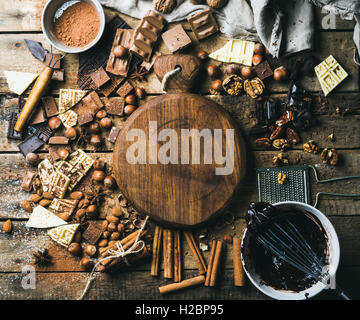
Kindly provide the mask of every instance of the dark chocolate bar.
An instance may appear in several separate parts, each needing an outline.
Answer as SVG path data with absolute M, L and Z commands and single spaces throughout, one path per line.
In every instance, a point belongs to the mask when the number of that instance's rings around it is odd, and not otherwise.
M 43 97 L 42 100 L 42 104 L 46 114 L 48 118 L 55 116 L 58 114 L 58 109 L 54 98 L 50 96 L 48 97 Z
M 254 69 L 257 75 L 260 80 L 263 80 L 273 75 L 273 72 L 268 62 L 266 61 L 264 61 L 259 64 L 255 66 L 254 65 Z
M 43 125 L 39 127 L 38 127 L 35 133 L 36 136 L 40 138 L 44 143 L 47 143 L 52 135 L 53 135 L 54 131 L 47 126 L 49 125 Z
M 31 136 L 21 143 L 18 146 L 19 149 L 25 157 L 29 153 L 33 153 L 44 145 L 44 142 L 36 135 L 32 135 L 34 136 Z
M 191 28 L 198 40 L 201 40 L 210 36 L 214 34 L 219 31 L 219 28 L 217 23 L 210 9 L 209 8 L 204 10 L 193 15 L 187 19 L 190 24 Z
M 44 123 L 47 119 L 45 115 L 45 113 L 43 109 L 40 105 L 38 105 L 32 114 L 29 123 L 30 125 L 34 125 L 42 123 Z
M 24 136 L 24 132 L 23 131 L 19 132 L 15 131 L 14 128 L 15 125 L 17 121 L 19 114 L 20 113 L 15 112 L 11 112 L 10 115 L 8 122 L 8 132 L 7 137 L 8 139 L 23 140 Z
M 84 239 L 90 243 L 92 244 L 96 244 L 96 243 L 100 238 L 102 234 L 102 230 L 94 225 L 93 223 L 89 223 L 89 224 L 86 230 L 83 232 L 82 237 Z
M 119 88 L 116 92 L 116 93 L 122 97 L 125 97 L 134 89 L 132 85 L 127 81 L 125 81 Z

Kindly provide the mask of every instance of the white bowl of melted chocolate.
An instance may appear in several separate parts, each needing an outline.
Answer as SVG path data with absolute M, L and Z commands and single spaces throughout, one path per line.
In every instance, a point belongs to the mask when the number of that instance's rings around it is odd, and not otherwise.
M 104 31 L 105 25 L 105 17 L 103 9 L 100 3 L 96 0 L 73 0 L 69 1 L 59 0 L 49 0 L 43 9 L 41 22 L 43 33 L 51 45 L 61 51 L 69 53 L 78 53 L 86 51 L 95 45 L 100 39 Z
M 311 298 L 327 288 L 334 278 L 338 267 L 340 256 L 340 249 L 338 237 L 333 226 L 326 216 L 314 207 L 303 203 L 289 201 L 271 205 L 267 203 L 252 203 L 249 207 L 247 217 L 247 227 L 242 240 L 242 260 L 245 272 L 253 284 L 266 295 L 275 299 L 286 300 L 302 300 Z

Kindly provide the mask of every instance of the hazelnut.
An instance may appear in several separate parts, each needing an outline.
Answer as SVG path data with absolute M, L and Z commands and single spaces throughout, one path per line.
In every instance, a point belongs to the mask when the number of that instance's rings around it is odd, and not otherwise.
M 106 176 L 104 179 L 104 186 L 110 189 L 114 189 L 116 187 L 116 183 L 115 179 L 111 176 Z
M 92 268 L 93 266 L 93 262 L 90 258 L 86 257 L 83 257 L 80 262 L 81 267 L 86 270 L 88 270 Z
M 230 235 L 225 235 L 223 239 L 224 242 L 229 243 L 231 244 L 233 241 L 233 237 Z
M 50 128 L 50 129 L 54 130 L 58 129 L 61 125 L 62 123 L 60 119 L 57 117 L 55 116 L 51 118 L 48 121 L 48 125 Z
M 77 132 L 76 128 L 70 127 L 72 128 L 68 128 L 65 132 L 65 136 L 70 140 L 75 140 L 77 136 Z
M 126 57 L 128 52 L 127 53 L 127 49 L 123 46 L 119 45 L 115 47 L 113 51 L 114 55 L 119 58 L 124 58 Z
M 218 92 L 222 91 L 222 81 L 220 80 L 216 80 L 212 82 L 211 87 L 214 90 Z
M 208 75 L 213 78 L 217 78 L 220 77 L 221 73 L 220 69 L 217 65 L 211 64 L 210 64 L 207 69 Z
M 231 64 L 226 67 L 226 72 L 228 75 L 235 74 L 240 74 L 241 72 L 241 70 L 239 66 L 234 64 Z
M 247 78 L 245 79 L 250 79 L 253 75 L 253 68 L 251 67 L 244 67 L 241 69 L 241 73 L 242 77 Z
M 100 126 L 97 122 L 93 122 L 95 123 L 90 124 L 88 129 L 90 133 L 99 133 L 101 131 Z
M 86 214 L 91 216 L 94 217 L 98 215 L 98 210 L 96 205 L 89 205 L 86 209 Z
M 257 65 L 261 63 L 263 59 L 263 56 L 258 54 L 254 54 L 252 60 L 253 65 Z
M 76 256 L 80 256 L 82 252 L 82 249 L 80 244 L 76 242 L 74 242 L 69 245 L 68 250 L 72 255 Z
M 59 149 L 57 153 L 58 153 L 58 155 L 61 160 L 65 160 L 67 159 L 69 155 L 69 151 L 67 149 L 63 148 Z
M 282 66 L 274 70 L 273 75 L 275 81 L 282 81 L 286 80 L 287 76 L 287 71 L 285 67 Z
M 129 105 L 136 105 L 136 98 L 134 94 L 130 94 L 126 96 L 125 99 L 125 103 Z
M 265 48 L 263 44 L 261 43 L 256 43 L 254 47 L 254 53 L 260 55 L 264 55 L 265 53 Z
M 138 99 L 144 99 L 146 94 L 145 90 L 143 88 L 139 88 L 139 87 L 135 89 L 135 94 Z
M 96 113 L 96 117 L 97 119 L 101 119 L 107 116 L 107 112 L 103 109 L 101 110 L 100 110 Z
M 85 246 L 84 251 L 87 254 L 92 257 L 96 254 L 97 248 L 93 245 L 89 244 Z
M 102 160 L 98 159 L 96 161 L 95 159 L 94 166 L 93 164 L 94 169 L 99 170 L 104 170 L 105 166 L 105 164 Z
M 124 224 L 120 224 L 122 223 L 118 224 L 117 228 L 117 232 L 122 233 L 125 231 L 125 227 Z
M 95 182 L 100 182 L 104 181 L 105 176 L 106 176 L 104 171 L 99 170 L 95 170 L 92 175 L 92 180 L 97 181 Z
M 111 128 L 112 124 L 112 122 L 110 118 L 106 117 L 105 117 L 101 119 L 99 123 L 102 128 L 107 129 Z
M 96 147 L 97 147 L 101 146 L 102 142 L 102 139 L 100 135 L 96 134 L 95 134 L 91 136 L 90 140 L 90 144 Z
M 108 223 L 112 223 L 116 224 L 119 223 L 119 218 L 115 216 L 111 215 L 107 215 L 106 217 L 106 221 L 110 222 Z
M 197 53 L 197 57 L 201 60 L 202 60 L 202 61 L 207 59 L 208 57 L 208 53 L 204 51 L 200 51 Z
M 37 154 L 33 153 L 28 153 L 26 156 L 26 160 L 30 165 L 35 166 L 38 164 L 39 160 L 39 158 Z
M 126 105 L 124 109 L 124 113 L 125 115 L 129 115 L 133 113 L 135 111 L 136 107 L 133 105 Z

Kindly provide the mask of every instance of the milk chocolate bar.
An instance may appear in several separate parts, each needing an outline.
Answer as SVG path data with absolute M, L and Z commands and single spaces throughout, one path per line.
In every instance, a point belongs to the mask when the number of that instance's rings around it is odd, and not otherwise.
M 22 189 L 28 192 L 30 192 L 32 189 L 33 182 L 36 176 L 36 172 L 32 171 L 27 171 L 23 180 L 21 186 Z
M 59 70 L 54 70 L 51 80 L 60 81 L 64 81 L 64 69 L 57 69 Z
M 23 140 L 24 136 L 24 132 L 23 131 L 19 132 L 15 131 L 14 128 L 15 125 L 17 121 L 19 114 L 18 112 L 11 112 L 10 115 L 8 122 L 8 132 L 7 137 L 8 139 Z
M 127 81 L 125 81 L 119 88 L 116 92 L 116 93 L 122 97 L 125 97 L 134 89 L 132 85 Z
M 21 143 L 18 146 L 19 149 L 25 157 L 29 153 L 33 153 L 44 145 L 44 143 L 38 136 L 34 135 L 32 136 L 31 136 Z
M 90 243 L 92 244 L 96 244 L 96 243 L 100 238 L 102 234 L 102 230 L 94 225 L 93 223 L 89 223 L 89 224 L 86 230 L 83 232 L 82 237 L 84 239 Z
M 135 31 L 132 45 L 130 46 L 130 50 L 137 55 L 141 57 L 146 61 L 150 61 L 151 56 L 153 47 L 157 40 L 160 33 L 166 24 L 166 20 L 162 16 L 155 12 L 150 9 L 145 16 L 141 20 Z
M 49 139 L 49 144 L 52 145 L 67 145 L 69 143 L 69 139 L 67 137 L 63 136 L 54 136 Z
M 30 125 L 34 125 L 42 123 L 44 123 L 47 119 L 45 115 L 45 113 L 42 107 L 40 106 L 38 106 L 33 113 L 30 119 L 29 123 Z
M 118 57 L 116 53 L 117 49 L 121 46 L 127 49 L 129 49 L 131 45 L 133 36 L 135 31 L 131 29 L 118 29 L 116 33 L 111 51 L 109 57 L 108 62 L 106 67 L 106 71 L 116 75 L 120 75 L 125 77 L 127 76 L 131 59 L 131 55 L 129 51 L 124 57 Z
M 106 112 L 111 115 L 123 116 L 125 103 L 124 102 L 124 101 L 119 100 L 122 98 L 112 98 L 107 104 L 106 102 L 105 108 Z
M 95 91 L 93 91 L 80 101 L 74 109 L 75 111 L 78 115 L 78 124 L 81 126 L 90 122 L 93 121 L 93 118 L 98 110 L 100 110 L 103 106 L 103 104 L 98 95 Z
M 45 110 L 46 116 L 49 118 L 57 115 L 58 113 L 58 109 L 54 98 L 50 96 L 48 97 L 43 97 L 42 100 L 41 98 L 43 107 Z
M 190 24 L 191 28 L 198 40 L 201 40 L 210 36 L 214 34 L 219 31 L 219 28 L 217 23 L 210 9 L 209 8 L 204 10 L 193 15 L 187 19 Z
M 174 53 L 183 49 L 187 47 L 191 44 L 191 40 L 185 31 L 181 24 L 176 25 L 176 26 L 165 32 L 161 35 L 163 40 L 169 49 L 171 53 Z
M 110 78 L 102 66 L 98 69 L 89 75 L 96 86 L 98 88 L 99 88 L 103 85 L 110 80 Z
M 120 76 L 112 75 L 110 75 L 110 81 L 109 81 L 102 86 L 98 91 L 101 93 L 106 97 L 108 97 L 118 86 L 118 85 L 124 81 L 124 78 Z

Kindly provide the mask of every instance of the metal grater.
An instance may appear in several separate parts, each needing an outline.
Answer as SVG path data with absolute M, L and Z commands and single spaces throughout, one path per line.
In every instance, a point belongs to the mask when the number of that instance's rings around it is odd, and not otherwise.
M 256 170 L 257 176 L 258 197 L 261 202 L 277 203 L 283 201 L 294 201 L 303 202 L 309 204 L 311 203 L 309 176 L 309 166 L 290 166 L 288 167 L 279 167 L 261 168 Z M 277 177 L 280 172 L 286 174 L 287 178 L 283 185 L 277 183 Z
M 320 184 L 360 178 L 360 176 L 350 176 L 340 177 L 322 180 L 319 179 L 315 166 L 308 165 L 310 166 L 298 166 L 276 167 L 260 168 L 256 170 L 257 178 L 258 195 L 259 201 L 264 202 L 275 203 L 285 201 L 296 201 L 311 204 L 310 179 L 309 169 L 312 169 L 315 177 L 316 183 Z M 317 207 L 320 195 L 329 195 L 343 197 L 349 197 L 360 198 L 360 194 L 347 194 L 323 192 L 317 192 L 314 207 Z M 286 174 L 287 178 L 284 184 L 278 184 L 277 177 L 280 172 Z

